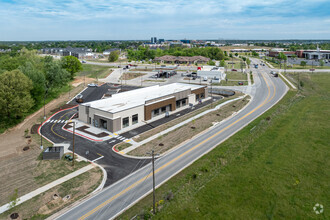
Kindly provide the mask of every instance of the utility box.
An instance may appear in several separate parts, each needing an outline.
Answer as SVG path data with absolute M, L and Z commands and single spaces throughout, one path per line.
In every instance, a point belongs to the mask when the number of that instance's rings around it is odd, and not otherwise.
M 50 147 L 46 148 L 46 149 L 43 153 L 43 160 L 52 160 L 61 159 L 64 153 L 64 147 L 62 146 L 57 146 L 55 147 Z

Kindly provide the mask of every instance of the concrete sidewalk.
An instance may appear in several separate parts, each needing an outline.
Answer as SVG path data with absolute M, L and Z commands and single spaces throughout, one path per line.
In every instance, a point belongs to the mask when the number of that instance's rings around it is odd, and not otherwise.
M 157 138 L 174 130 L 190 122 L 207 114 L 210 112 L 218 110 L 218 109 L 227 104 L 232 102 L 243 98 L 247 96 L 245 95 L 234 99 L 230 100 L 227 101 L 218 105 L 212 109 L 207 110 L 186 120 L 171 127 L 152 136 L 143 140 L 140 142 L 131 142 L 132 146 L 129 147 L 124 149 L 118 153 L 125 154 L 126 154 L 131 151 L 142 145 L 151 141 Z
M 19 198 L 19 200 L 16 205 L 16 206 L 38 195 L 47 191 L 52 188 L 69 180 L 77 176 L 86 172 L 95 167 L 97 166 L 93 164 L 90 164 L 80 169 L 65 176 L 50 183 L 31 192 Z M 10 203 L 8 203 L 0 207 L 0 214 L 8 210 L 9 210 Z

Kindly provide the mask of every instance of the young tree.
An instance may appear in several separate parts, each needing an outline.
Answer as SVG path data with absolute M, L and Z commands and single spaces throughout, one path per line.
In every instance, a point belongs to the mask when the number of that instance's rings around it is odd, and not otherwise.
M 306 66 L 307 62 L 305 61 L 301 61 L 300 65 L 304 67 Z
M 238 53 L 235 53 L 236 58 L 238 55 Z
M 8 208 L 10 209 L 16 206 L 17 204 L 20 200 L 18 197 L 18 189 L 16 188 L 13 194 L 9 197 L 10 201 Z
M 287 56 L 282 52 L 281 51 L 278 55 L 278 59 L 286 61 L 287 60 Z
M 34 100 L 31 98 L 30 91 L 32 88 L 32 81 L 19 70 L 15 70 L 11 71 L 4 72 L 1 76 L 0 81 L 0 114 L 2 117 L 15 118 L 20 118 L 24 116 L 24 113 L 28 112 L 34 104 Z
M 119 51 L 112 51 L 109 55 L 108 61 L 110 62 L 114 62 L 118 60 L 119 56 Z
M 227 66 L 226 65 L 225 61 L 223 60 L 220 61 L 220 66 L 223 67 Z
M 246 61 L 247 65 L 250 65 L 251 62 L 249 58 L 247 58 Z
M 324 61 L 322 60 L 320 60 L 319 63 L 320 66 L 324 66 Z
M 72 56 L 66 56 L 62 58 L 62 68 L 66 69 L 71 75 L 71 79 L 74 79 L 75 73 L 82 70 L 82 65 L 81 63 L 76 57 Z
M 215 62 L 211 60 L 210 61 L 209 60 L 207 64 L 211 66 L 215 66 Z

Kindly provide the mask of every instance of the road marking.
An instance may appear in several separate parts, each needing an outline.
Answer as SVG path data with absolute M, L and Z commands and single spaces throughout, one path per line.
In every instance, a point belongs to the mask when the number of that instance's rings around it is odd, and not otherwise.
M 55 121 L 51 128 L 52 133 L 53 133 L 59 137 L 64 138 L 62 139 L 66 139 L 66 138 L 60 135 L 55 132 L 54 131 L 53 129 L 56 123 L 56 121 Z M 60 119 L 61 119 L 66 115 L 69 113 L 70 113 L 74 110 L 71 110 L 61 116 Z
M 268 93 L 267 97 L 259 106 L 243 116 L 227 126 L 198 144 L 191 148 L 165 164 L 156 170 L 155 169 L 155 173 L 159 172 L 163 169 L 168 166 L 182 157 L 200 146 L 208 141 L 212 139 L 237 123 L 253 113 L 260 108 L 269 102 L 273 99 L 276 93 L 276 88 L 274 83 L 273 83 L 271 79 L 270 81 L 273 85 L 274 92 L 271 98 L 269 98 L 270 96 L 270 88 L 268 83 L 263 74 L 261 74 L 266 84 L 268 89 Z M 146 179 L 152 176 L 152 172 L 151 171 L 148 175 L 142 178 L 109 199 L 96 207 L 78 219 L 82 220 L 88 217 L 111 202 L 115 199 L 124 194 L 128 191 L 136 186 Z
M 235 121 L 216 133 L 198 144 L 183 153 L 170 161 L 162 166 L 156 170 L 155 169 L 155 173 L 157 173 L 174 162 L 182 157 L 200 146 L 208 141 L 212 139 L 221 133 L 237 123 L 256 111 L 257 110 L 266 104 L 274 98 L 276 92 L 276 88 L 273 82 L 270 80 L 273 85 L 274 91 L 273 95 L 269 100 L 270 94 L 270 88 L 268 83 L 264 76 L 261 74 L 266 84 L 268 89 L 268 93 L 267 97 L 259 106 L 240 118 Z M 149 173 L 148 175 L 142 178 L 117 194 L 93 209 L 89 212 L 84 215 L 80 218 L 78 219 L 84 219 L 91 215 L 100 209 L 128 191 L 133 188 L 152 175 L 152 173 Z
M 54 120 L 51 120 L 50 123 L 53 123 Z
M 98 153 L 97 153 L 100 157 L 93 160 L 91 161 L 94 162 L 103 158 L 104 158 L 104 156 Z

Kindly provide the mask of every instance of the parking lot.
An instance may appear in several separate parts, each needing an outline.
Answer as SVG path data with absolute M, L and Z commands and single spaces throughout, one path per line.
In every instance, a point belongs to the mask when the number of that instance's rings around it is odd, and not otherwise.
M 318 60 L 309 60 L 302 58 L 288 58 L 288 63 L 293 64 L 301 65 L 301 61 L 305 61 L 306 63 L 306 65 L 315 66 L 319 66 L 320 64 Z M 324 60 L 324 66 L 330 66 L 330 61 L 326 60 Z

